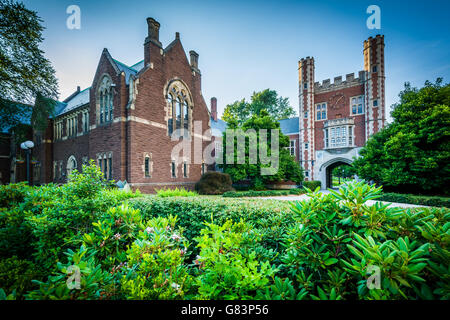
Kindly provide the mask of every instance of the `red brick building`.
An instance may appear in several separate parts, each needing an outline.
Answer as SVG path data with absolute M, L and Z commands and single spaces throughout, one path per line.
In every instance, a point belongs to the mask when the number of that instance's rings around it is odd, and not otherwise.
M 369 137 L 385 126 L 385 74 L 384 51 L 384 36 L 378 35 L 374 38 L 370 38 L 364 42 L 363 52 L 364 62 L 364 70 L 360 71 L 356 79 L 353 73 L 346 75 L 345 80 L 340 76 L 335 78 L 332 84 L 329 79 L 320 82 L 315 82 L 314 71 L 314 58 L 310 57 L 303 58 L 299 62 L 299 128 L 297 149 L 300 162 L 305 171 L 306 180 L 321 180 L 323 189 L 330 186 L 331 169 L 341 164 L 350 164 Z M 292 135 L 291 139 L 295 139 Z
M 211 142 L 211 138 L 207 131 L 210 127 L 210 115 L 201 92 L 201 74 L 198 64 L 198 54 L 194 51 L 190 51 L 190 60 L 188 61 L 178 33 L 170 44 L 164 48 L 159 39 L 160 24 L 152 18 L 147 18 L 148 35 L 144 43 L 144 59 L 132 66 L 128 66 L 112 58 L 107 49 L 103 50 L 90 88 L 81 91 L 79 87 L 77 91 L 57 106 L 56 116 L 49 120 L 50 125 L 45 133 L 35 134 L 35 140 L 39 141 L 34 153 L 40 164 L 39 172 L 35 174 L 35 183 L 65 182 L 70 171 L 74 169 L 80 170 L 89 159 L 94 159 L 101 168 L 106 178 L 128 182 L 133 189 L 138 188 L 144 192 L 152 192 L 156 188 L 182 186 L 189 188 L 200 179 L 202 172 L 206 170 L 202 152 Z M 172 152 L 181 141 L 188 147 L 175 154 Z M 176 138 L 180 131 L 181 137 Z

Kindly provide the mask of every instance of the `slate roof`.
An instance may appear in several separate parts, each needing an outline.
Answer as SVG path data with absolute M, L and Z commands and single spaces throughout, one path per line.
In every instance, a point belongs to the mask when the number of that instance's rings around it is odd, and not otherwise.
M 77 93 L 76 93 L 71 96 L 63 102 L 58 102 L 55 112 L 55 116 L 59 116 L 67 113 L 75 109 L 84 105 L 89 104 L 90 98 L 90 87 L 89 87 Z M 138 62 L 130 67 L 119 61 L 115 59 L 112 59 L 120 71 L 125 73 L 126 82 L 128 85 L 130 75 L 136 75 L 144 66 L 144 60 Z
M 298 133 L 299 131 L 299 117 L 294 117 L 292 118 L 291 118 L 279 120 L 281 132 L 284 134 L 289 134 Z

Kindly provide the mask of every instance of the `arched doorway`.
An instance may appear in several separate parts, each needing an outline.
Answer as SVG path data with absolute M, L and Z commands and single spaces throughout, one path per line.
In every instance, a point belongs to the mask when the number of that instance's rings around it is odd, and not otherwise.
M 326 185 L 327 183 L 327 188 L 338 188 L 339 186 L 350 178 L 351 178 L 351 174 L 349 172 L 348 168 L 350 168 L 350 164 L 343 162 L 336 162 L 326 168 L 326 174 L 327 178 Z
M 326 174 L 322 175 L 323 179 L 321 179 L 323 189 L 333 188 L 333 170 L 341 166 L 350 166 L 352 162 L 352 160 L 341 157 L 337 157 L 326 162 L 320 167 L 320 171 L 321 171 Z

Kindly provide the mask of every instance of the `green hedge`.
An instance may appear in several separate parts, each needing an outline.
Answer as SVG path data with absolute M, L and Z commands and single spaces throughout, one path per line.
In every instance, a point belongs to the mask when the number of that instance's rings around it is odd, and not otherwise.
M 321 182 L 319 181 L 303 181 L 303 186 L 308 188 L 309 189 L 314 191 L 317 187 L 321 187 Z
M 252 190 L 248 191 L 236 192 L 231 191 L 229 192 L 224 192 L 223 197 L 233 198 L 248 197 L 263 197 L 278 196 L 295 195 L 299 195 L 305 193 L 304 189 L 294 188 L 293 189 L 285 190 L 268 190 L 260 191 Z
M 143 219 L 149 219 L 157 217 L 168 217 L 169 215 L 178 216 L 177 225 L 185 230 L 183 234 L 189 241 L 200 235 L 200 231 L 205 227 L 204 223 L 213 221 L 216 224 L 224 224 L 228 218 L 237 223 L 242 219 L 253 224 L 257 230 L 263 230 L 263 242 L 265 246 L 275 249 L 277 248 L 287 225 L 290 225 L 293 221 L 291 208 L 291 204 L 286 201 L 268 200 L 257 202 L 253 200 L 235 199 L 226 199 L 219 197 L 212 198 L 202 197 L 176 198 L 161 198 L 154 196 L 146 196 L 128 200 L 129 206 L 140 210 Z
M 450 208 L 450 198 L 448 197 L 428 196 L 408 194 L 390 193 L 383 193 L 378 200 L 383 201 L 412 204 L 429 206 L 438 207 L 443 207 Z

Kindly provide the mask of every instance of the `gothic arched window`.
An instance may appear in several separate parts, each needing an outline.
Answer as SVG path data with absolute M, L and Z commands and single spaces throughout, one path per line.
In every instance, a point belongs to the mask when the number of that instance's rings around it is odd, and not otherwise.
M 97 95 L 99 103 L 97 109 L 98 115 L 97 119 L 100 124 L 112 121 L 113 119 L 113 93 L 112 80 L 108 75 L 104 75 L 101 81 L 99 86 Z
M 191 125 L 192 111 L 193 105 L 191 95 L 186 85 L 182 81 L 178 80 L 172 80 L 169 84 L 166 89 L 167 95 L 166 93 L 168 128 L 168 134 L 170 135 L 177 129 L 183 130 L 180 132 L 180 136 L 184 136 L 191 131 Z
M 76 159 L 73 155 L 69 157 L 67 164 L 67 176 L 69 177 L 72 171 L 76 169 L 77 169 L 77 163 Z

